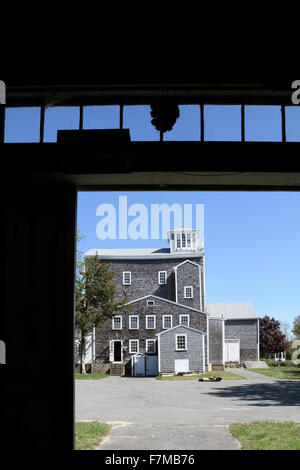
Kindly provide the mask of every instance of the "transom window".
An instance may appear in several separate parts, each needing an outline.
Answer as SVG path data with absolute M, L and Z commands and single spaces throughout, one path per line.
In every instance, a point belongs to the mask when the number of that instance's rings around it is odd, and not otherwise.
M 116 316 L 112 318 L 112 329 L 117 330 L 123 329 L 122 328 L 122 316 Z
M 187 336 L 185 335 L 176 335 L 176 350 L 182 351 L 180 350 L 186 350 L 187 348 Z
M 189 315 L 180 315 L 180 324 L 182 325 L 189 326 Z
M 139 340 L 129 340 L 129 352 L 132 353 L 138 353 L 139 351 Z
M 165 271 L 159 271 L 158 276 L 158 281 L 160 285 L 168 283 L 167 282 L 167 272 Z
M 163 318 L 163 328 L 166 329 L 172 328 L 172 316 L 170 315 L 164 315 Z
M 187 298 L 193 298 L 193 287 L 191 286 L 187 286 L 185 287 L 184 288 L 184 297 Z
M 152 339 L 147 339 L 146 342 L 146 352 L 151 353 L 155 353 L 156 351 L 156 340 Z
M 123 272 L 123 285 L 131 285 L 131 272 Z
M 155 319 L 155 315 L 147 315 L 146 318 L 146 329 L 155 329 L 156 325 L 154 324 L 156 323 Z
M 164 132 L 161 138 L 165 140 L 208 141 L 285 141 L 300 142 L 299 123 L 299 107 L 292 105 L 252 105 L 236 104 L 232 105 L 195 103 L 187 105 L 180 105 L 180 118 L 174 128 L 169 132 Z M 80 106 L 75 102 L 73 106 L 52 106 L 48 108 L 43 106 L 32 106 L 12 108 L 5 106 L 4 142 L 56 142 L 58 129 L 89 129 L 126 128 L 130 129 L 131 140 L 154 141 L 159 140 L 160 135 L 149 120 L 150 105 L 133 105 L 125 103 L 110 105 L 90 105 Z
M 137 316 L 129 316 L 129 329 L 138 329 L 139 327 L 139 317 Z

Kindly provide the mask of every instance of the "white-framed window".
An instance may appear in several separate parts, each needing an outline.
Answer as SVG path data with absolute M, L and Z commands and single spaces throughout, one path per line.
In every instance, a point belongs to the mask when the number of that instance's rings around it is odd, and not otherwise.
M 190 327 L 189 326 L 189 315 L 180 315 L 180 324 L 186 326 Z
M 133 339 L 134 340 L 129 340 L 129 353 L 133 353 L 134 354 L 139 352 L 139 340 Z
M 136 315 L 131 315 L 133 316 L 129 316 L 129 329 L 139 329 L 139 317 Z
M 124 271 L 123 274 L 123 285 L 131 285 L 131 272 Z
M 167 284 L 167 271 L 159 271 L 158 276 L 158 282 L 160 285 Z
M 182 351 L 187 350 L 187 336 L 186 334 L 176 335 L 176 337 L 175 342 L 176 342 L 175 346 L 177 351 Z
M 182 241 L 181 239 L 182 243 L 182 248 L 185 248 L 186 246 L 186 237 L 185 233 L 182 233 Z
M 122 316 L 116 316 L 112 318 L 112 329 L 115 330 L 121 330 L 122 328 Z
M 155 301 L 153 300 L 148 300 L 147 303 L 148 308 L 150 306 L 151 307 L 155 306 Z
M 155 315 L 146 315 L 146 329 L 155 329 L 156 327 L 156 320 Z
M 155 353 L 156 351 L 156 340 L 154 339 L 146 339 L 146 352 L 149 353 Z
M 181 239 L 180 234 L 177 234 L 176 239 L 176 246 L 177 248 L 181 248 Z
M 193 287 L 191 286 L 185 286 L 184 289 L 184 298 L 193 298 Z
M 172 328 L 172 316 L 170 315 L 163 315 L 163 329 L 167 329 Z
M 187 247 L 190 248 L 191 246 L 191 234 L 189 233 L 187 233 Z

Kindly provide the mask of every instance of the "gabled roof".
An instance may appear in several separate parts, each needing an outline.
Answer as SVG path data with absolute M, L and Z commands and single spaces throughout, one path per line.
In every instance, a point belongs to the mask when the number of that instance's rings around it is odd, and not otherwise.
M 186 263 L 189 263 L 196 266 L 196 267 L 201 268 L 201 265 L 198 264 L 194 262 L 189 260 L 186 260 L 181 263 L 173 267 L 175 268 L 172 269 L 176 269 Z
M 203 335 L 207 335 L 207 333 L 201 331 L 187 326 L 185 325 L 177 325 L 177 326 L 170 328 L 166 330 L 160 332 L 155 335 L 158 336 L 159 336 L 163 334 L 179 328 L 183 328 Z
M 197 313 L 201 313 L 207 316 L 208 316 L 208 313 L 194 308 L 190 307 L 186 305 L 180 304 L 169 300 L 152 294 L 150 294 L 139 298 L 138 298 L 128 302 L 127 304 L 131 304 L 139 301 L 145 299 L 150 298 L 150 297 L 155 299 L 169 303 L 174 305 L 180 307 L 197 312 Z
M 205 309 L 209 316 L 219 317 L 223 317 L 227 320 L 236 320 L 258 319 L 259 316 L 251 303 L 218 303 L 216 304 L 207 304 Z

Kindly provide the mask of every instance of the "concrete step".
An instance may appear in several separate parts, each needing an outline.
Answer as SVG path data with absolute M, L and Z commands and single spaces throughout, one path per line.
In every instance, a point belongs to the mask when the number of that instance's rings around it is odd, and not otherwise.
M 244 363 L 244 367 L 250 369 L 266 369 L 270 367 L 263 361 L 247 361 Z
M 115 376 L 123 376 L 125 372 L 123 364 L 111 364 L 110 369 L 110 375 Z

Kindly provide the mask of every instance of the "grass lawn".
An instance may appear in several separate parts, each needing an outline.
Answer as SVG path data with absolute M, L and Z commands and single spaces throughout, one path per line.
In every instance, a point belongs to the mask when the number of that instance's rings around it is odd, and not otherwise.
M 183 381 L 190 380 L 199 380 L 199 378 L 220 377 L 224 380 L 245 380 L 244 378 L 238 375 L 234 374 L 230 372 L 224 371 L 220 370 L 222 371 L 218 371 L 206 372 L 205 374 L 189 376 L 172 376 L 162 377 L 160 376 L 156 377 L 156 380 L 179 380 Z
M 94 373 L 90 374 L 85 374 L 75 373 L 75 379 L 78 380 L 97 380 L 106 378 L 110 376 L 109 374 Z
M 293 368 L 285 367 L 271 367 L 268 369 L 247 369 L 251 372 L 259 373 L 260 374 L 275 378 L 289 380 L 300 380 L 300 368 L 291 367 Z
M 260 422 L 254 422 L 247 424 L 235 424 L 230 426 L 230 430 L 234 437 L 238 439 L 244 451 L 245 450 L 300 450 L 300 423 L 288 422 L 282 423 Z
M 91 422 L 77 422 L 75 425 L 75 430 L 76 434 L 75 441 L 75 450 L 93 450 L 97 448 L 101 442 L 104 437 L 110 433 L 111 427 L 107 424 L 95 421 Z

